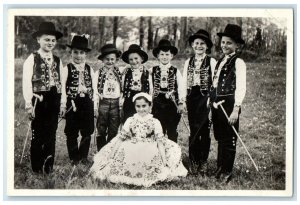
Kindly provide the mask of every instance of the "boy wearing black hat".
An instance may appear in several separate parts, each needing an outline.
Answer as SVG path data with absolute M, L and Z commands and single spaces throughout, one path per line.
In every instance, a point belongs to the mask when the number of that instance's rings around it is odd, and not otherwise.
M 92 50 L 88 46 L 88 34 L 78 35 L 73 33 L 71 45 L 67 45 L 71 50 L 71 54 L 72 62 L 63 68 L 62 83 L 62 95 L 61 114 L 66 117 L 65 133 L 67 137 L 67 146 L 69 157 L 73 164 L 77 164 L 80 160 L 83 163 L 88 163 L 87 159 L 91 140 L 91 135 L 94 130 L 94 101 L 95 95 L 93 91 L 96 87 L 96 77 L 92 68 L 86 62 L 86 54 Z M 79 131 L 81 135 L 81 140 L 79 146 L 77 139 L 79 136 Z M 65 113 L 67 109 L 69 113 Z
M 181 73 L 178 69 L 171 65 L 172 58 L 176 55 L 178 51 L 176 47 L 171 45 L 170 41 L 163 39 L 161 39 L 157 47 L 153 49 L 153 55 L 159 60 L 159 65 L 152 68 L 153 94 L 153 107 L 152 111 L 155 118 L 157 118 L 161 122 L 164 134 L 168 133 L 167 134 L 169 139 L 177 143 L 178 132 L 177 134 L 177 127 L 181 117 L 180 113 L 182 113 L 185 107 L 185 102 L 183 94 L 183 82 Z
M 99 102 L 99 106 L 95 108 L 95 115 L 98 115 L 97 120 L 97 127 L 98 131 L 97 142 L 97 147 L 98 151 L 105 145 L 114 137 L 116 136 L 120 122 L 120 112 L 119 108 L 120 100 L 122 93 L 122 88 L 121 84 L 122 80 L 122 76 L 116 64 L 121 56 L 121 52 L 112 44 L 106 44 L 100 49 L 101 53 L 97 58 L 102 61 L 104 66 L 99 69 L 96 73 L 98 80 L 97 86 L 97 90 Z
M 183 73 L 184 95 L 186 98 L 187 104 L 188 118 L 190 127 L 189 146 L 189 158 L 192 166 L 190 171 L 194 172 L 196 168 L 201 175 L 206 174 L 207 168 L 207 161 L 209 153 L 211 140 L 210 137 L 210 125 L 208 117 L 209 113 L 209 109 L 208 102 L 210 87 L 212 83 L 212 75 L 217 61 L 206 54 L 210 52 L 210 50 L 213 44 L 209 37 L 209 33 L 205 30 L 201 29 L 196 33 L 189 37 L 189 43 L 193 49 L 194 55 L 186 60 Z
M 122 81 L 123 89 L 123 104 L 123 111 L 124 115 L 122 120 L 123 124 L 129 117 L 133 116 L 136 112 L 135 106 L 133 100 L 133 96 L 141 92 L 144 92 L 152 95 L 153 86 L 152 83 L 152 79 L 150 73 L 147 69 L 143 64 L 148 61 L 148 56 L 146 52 L 142 50 L 140 46 L 136 44 L 133 44 L 129 46 L 128 50 L 123 53 L 122 58 L 123 61 L 130 65 L 125 71 L 123 75 Z
M 217 62 L 213 77 L 213 83 L 211 89 L 210 96 L 212 107 L 212 119 L 215 137 L 218 143 L 218 150 L 217 163 L 216 178 L 220 178 L 223 182 L 229 182 L 232 177 L 232 172 L 236 151 L 236 144 L 237 138 L 231 126 L 235 127 L 238 132 L 239 124 L 239 115 L 241 111 L 241 105 L 246 93 L 246 65 L 244 61 L 238 57 L 236 52 L 240 45 L 245 43 L 241 37 L 242 31 L 240 26 L 232 24 L 228 24 L 225 28 L 224 32 L 216 34 L 221 38 L 221 48 L 225 56 Z M 216 105 L 224 100 L 223 106 L 230 119 L 227 119 L 222 110 L 222 109 Z
M 58 123 L 58 116 L 60 107 L 61 95 L 61 75 L 62 63 L 60 59 L 52 53 L 58 39 L 62 37 L 62 33 L 56 30 L 54 24 L 50 22 L 44 22 L 39 25 L 39 30 L 33 33 L 32 37 L 37 40 L 40 47 L 38 51 L 33 52 L 25 61 L 23 67 L 23 94 L 25 101 L 25 107 L 30 119 L 32 120 L 31 126 L 32 134 L 30 153 L 32 170 L 37 173 L 43 172 L 48 173 L 52 171 L 54 162 L 55 152 L 56 131 Z

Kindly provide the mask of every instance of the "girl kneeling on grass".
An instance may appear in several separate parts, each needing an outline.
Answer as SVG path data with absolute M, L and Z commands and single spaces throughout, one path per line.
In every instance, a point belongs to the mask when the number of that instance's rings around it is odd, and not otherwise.
M 95 155 L 94 159 L 94 163 L 90 171 L 93 177 L 102 180 L 107 180 L 114 183 L 122 183 L 148 187 L 157 182 L 162 181 L 170 181 L 179 176 L 184 177 L 187 175 L 187 171 L 184 167 L 181 161 L 181 149 L 176 143 L 164 137 L 160 122 L 150 114 L 152 99 L 150 95 L 146 93 L 140 93 L 133 96 L 133 101 L 137 113 L 127 119 L 120 133 L 114 138 Z

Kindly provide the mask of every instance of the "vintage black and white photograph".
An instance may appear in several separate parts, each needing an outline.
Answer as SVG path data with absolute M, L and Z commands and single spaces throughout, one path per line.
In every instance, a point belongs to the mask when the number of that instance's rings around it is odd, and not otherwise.
M 75 196 L 106 196 L 110 195 L 135 196 L 291 196 L 293 177 L 293 117 L 293 9 L 287 9 L 171 9 L 13 9 L 9 11 L 8 86 L 11 92 L 9 108 L 10 118 L 8 156 L 8 194 L 13 196 L 52 195 Z

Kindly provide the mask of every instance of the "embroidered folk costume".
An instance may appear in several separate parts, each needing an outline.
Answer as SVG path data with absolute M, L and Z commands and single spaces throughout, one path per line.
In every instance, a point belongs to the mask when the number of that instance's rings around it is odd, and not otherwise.
M 52 54 L 52 50 L 55 45 L 57 40 L 63 36 L 63 34 L 55 29 L 54 23 L 49 22 L 44 22 L 39 25 L 39 30 L 33 33 L 32 37 L 37 40 L 40 45 L 40 47 L 38 51 L 32 53 L 25 61 L 23 67 L 23 94 L 25 101 L 25 107 L 29 114 L 33 118 L 31 124 L 32 136 L 30 154 L 32 169 L 35 172 L 40 172 L 49 173 L 53 168 L 55 153 L 55 149 L 56 131 L 58 123 L 58 119 L 61 97 L 61 76 L 62 62 L 58 57 Z
M 77 164 L 80 160 L 84 162 L 87 161 L 91 138 L 91 135 L 94 130 L 94 104 L 93 100 L 95 96 L 93 92 L 96 86 L 96 77 L 92 68 L 86 62 L 86 53 L 91 50 L 88 46 L 88 40 L 85 35 L 75 35 L 72 40 L 71 45 L 66 45 L 71 48 L 72 62 L 68 64 L 64 67 L 62 81 L 63 85 L 62 100 L 63 104 L 60 106 L 69 112 L 65 114 L 66 122 L 65 129 L 64 129 L 67 139 L 67 146 L 69 157 L 73 164 Z M 78 143 L 79 132 L 81 136 L 81 138 L 79 145 Z
M 124 71 L 122 82 L 123 82 L 123 96 L 124 100 L 123 109 L 123 120 L 121 121 L 125 122 L 128 118 L 132 116 L 136 113 L 134 105 L 132 101 L 133 96 L 137 94 L 137 93 L 144 92 L 150 94 L 152 94 L 153 86 L 151 77 L 150 73 L 147 69 L 143 64 L 148 60 L 148 56 L 147 53 L 142 50 L 141 47 L 135 44 L 133 44 L 129 46 L 128 50 L 124 52 L 122 56 L 122 60 L 128 64 L 130 64 L 129 59 L 130 54 L 136 53 L 137 54 L 142 58 L 142 62 L 138 65 L 139 67 L 137 68 L 131 65 L 131 67 L 126 69 L 125 73 Z
M 218 143 L 217 169 L 216 174 L 217 179 L 224 175 L 224 180 L 227 182 L 232 178 L 232 171 L 234 163 L 236 151 L 236 145 L 237 137 L 232 129 L 229 121 L 236 121 L 232 124 L 238 132 L 239 126 L 239 115 L 241 111 L 241 105 L 246 93 L 246 65 L 244 61 L 238 57 L 235 51 L 237 44 L 244 44 L 244 41 L 241 37 L 242 32 L 240 27 L 238 25 L 228 24 L 223 33 L 218 33 L 218 36 L 221 37 L 221 46 L 225 56 L 221 59 L 217 63 L 213 78 L 213 83 L 210 94 L 211 103 L 218 102 L 224 100 L 223 106 L 228 116 L 230 116 L 228 121 L 221 108 L 216 109 L 213 105 L 212 108 L 212 118 L 215 137 Z
M 181 116 L 178 112 L 178 107 L 184 100 L 182 95 L 183 93 L 183 86 L 182 77 L 178 69 L 171 65 L 170 61 L 165 64 L 160 63 L 159 66 L 155 66 L 152 68 L 153 90 L 153 107 L 152 112 L 154 117 L 158 119 L 161 123 L 163 129 L 163 133 L 168 135 L 168 138 L 177 143 L 178 132 L 177 134 L 177 127 L 180 120 Z M 153 50 L 153 55 L 157 58 L 160 51 L 169 51 L 173 56 L 177 54 L 178 51 L 176 47 L 172 46 L 168 40 L 163 39 L 159 43 L 158 47 Z
M 205 53 L 210 50 L 213 45 L 209 37 L 209 33 L 201 28 L 198 32 L 189 37 L 189 44 L 193 47 L 195 55 L 186 60 L 183 72 L 184 92 L 186 97 L 186 101 L 188 114 L 188 119 L 190 128 L 189 145 L 189 158 L 192 165 L 202 174 L 206 173 L 208 154 L 209 156 L 210 145 L 211 141 L 210 136 L 209 110 L 208 103 L 209 93 L 212 82 L 212 76 L 216 63 L 215 59 L 212 58 Z
M 115 183 L 122 183 L 132 185 L 148 187 L 158 182 L 174 180 L 179 177 L 183 177 L 187 175 L 187 171 L 184 167 L 181 161 L 181 149 L 176 143 L 164 137 L 160 123 L 157 119 L 153 118 L 152 114 L 141 115 L 139 112 L 128 118 L 122 128 L 122 131 L 96 154 L 94 158 L 94 163 L 90 171 L 93 177 L 102 180 L 106 180 Z M 146 96 L 145 93 L 139 93 L 142 94 L 135 99 L 144 99 L 140 96 Z M 159 150 L 159 146 L 163 146 L 163 150 Z M 161 158 L 163 153 L 165 159 Z M 151 98 L 148 94 L 147 99 Z
M 112 44 L 105 44 L 101 49 L 101 54 L 97 57 L 104 62 L 104 66 L 97 71 L 98 80 L 97 89 L 99 96 L 99 104 L 98 109 L 99 115 L 97 121 L 98 136 L 97 137 L 97 147 L 98 151 L 105 145 L 114 137 L 117 135 L 118 128 L 120 124 L 120 113 L 119 104 L 120 98 L 122 94 L 122 85 L 121 87 L 122 80 L 122 76 L 118 68 L 115 64 L 120 57 L 122 53 Z M 112 61 L 104 59 L 107 57 L 113 59 Z M 107 56 L 113 54 L 113 57 Z

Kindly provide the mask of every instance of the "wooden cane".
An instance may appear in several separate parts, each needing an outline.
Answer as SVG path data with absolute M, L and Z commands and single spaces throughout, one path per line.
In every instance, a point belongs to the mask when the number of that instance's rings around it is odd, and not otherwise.
M 28 124 L 28 129 L 26 135 L 26 137 L 24 143 L 21 157 L 20 162 L 21 165 L 22 163 L 22 162 L 26 146 L 29 134 L 29 132 L 31 128 L 31 122 L 32 122 L 31 120 Z M 35 108 L 37 103 L 37 99 L 38 99 L 36 96 L 34 103 L 34 105 L 32 113 L 33 113 L 32 116 L 35 116 Z
M 74 107 L 72 106 L 66 111 L 65 115 Z M 63 117 L 61 117 L 58 122 L 58 124 L 62 121 Z
M 183 116 L 182 119 L 184 123 L 184 124 L 186 127 L 189 133 L 190 133 L 190 129 L 187 123 L 184 118 Z M 175 100 L 172 95 L 171 93 L 169 96 L 174 103 L 178 111 L 178 105 L 177 105 Z
M 246 153 L 247 153 L 255 168 L 258 173 L 259 171 L 258 166 L 257 166 L 249 152 L 247 148 L 243 142 L 243 140 L 241 138 L 233 125 L 231 125 L 231 126 L 235 133 L 238 138 L 242 144 L 242 145 L 246 151 Z M 226 102 L 223 100 L 213 106 L 217 105 L 215 106 L 220 106 L 222 110 L 228 121 L 229 123 L 229 118 L 225 110 L 222 105 L 222 103 Z

